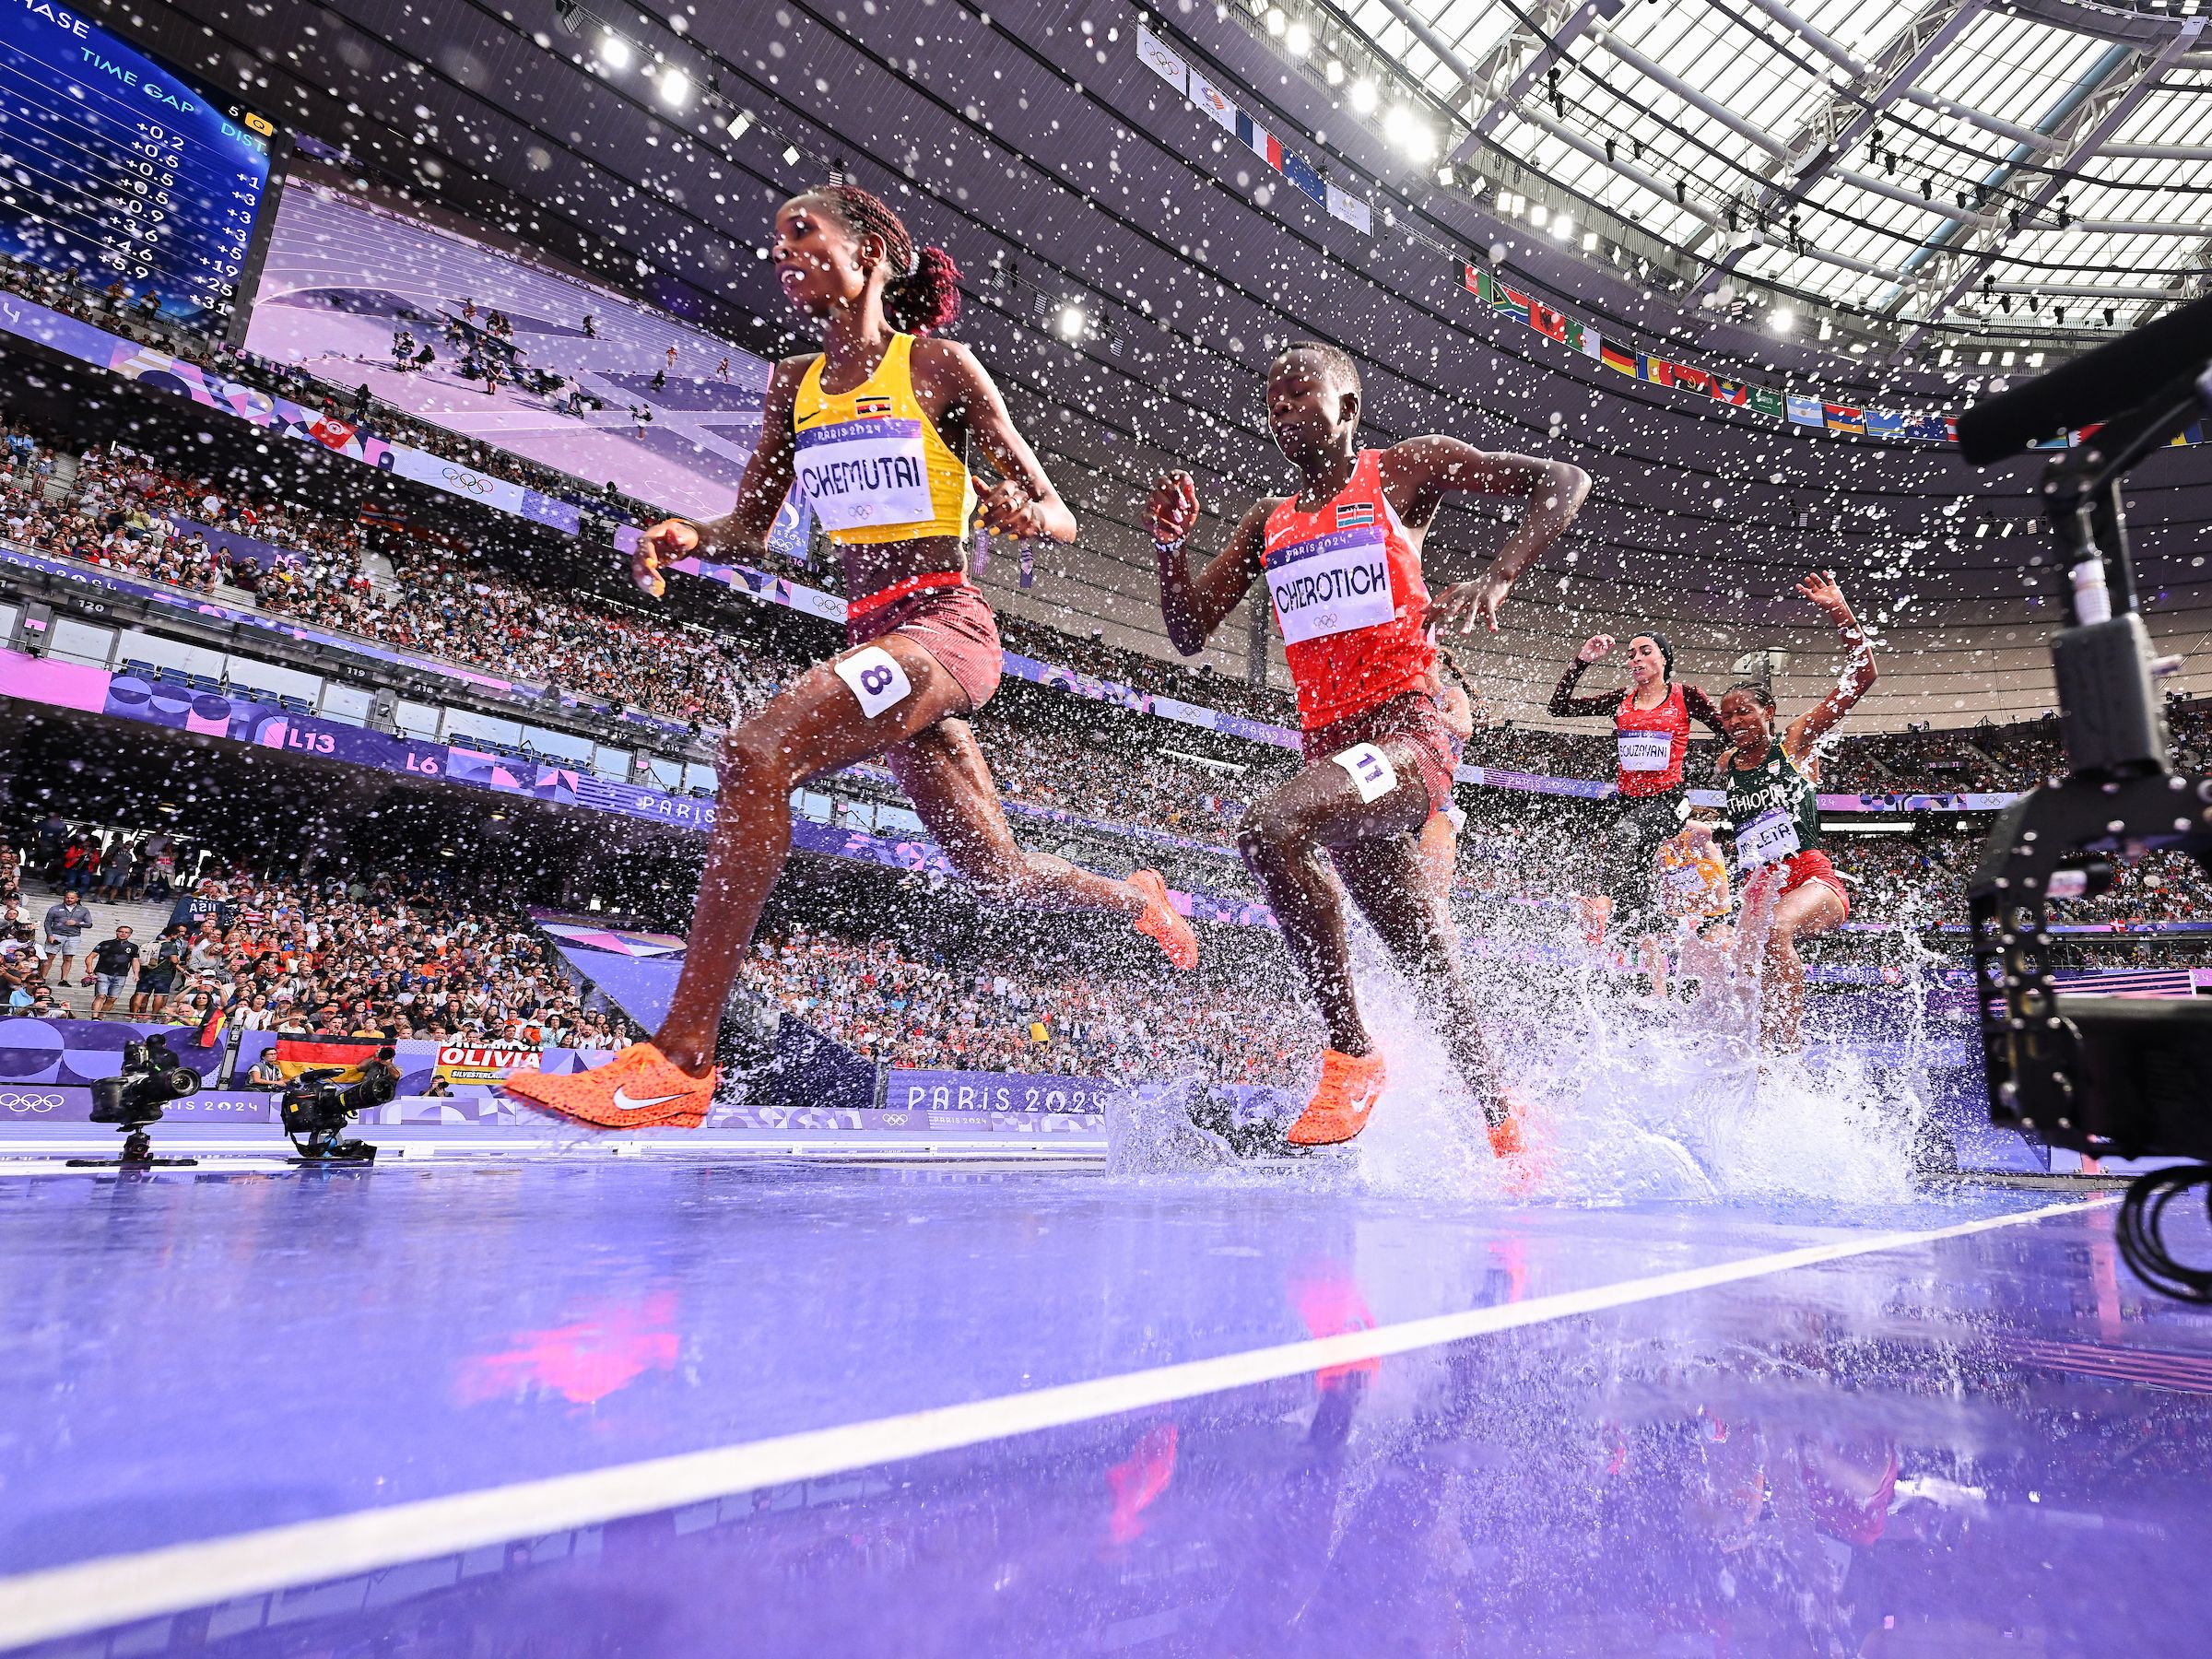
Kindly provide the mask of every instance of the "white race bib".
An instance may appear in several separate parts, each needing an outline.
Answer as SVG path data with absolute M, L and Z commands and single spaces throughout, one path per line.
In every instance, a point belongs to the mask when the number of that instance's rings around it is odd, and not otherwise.
M 1674 736 L 1672 733 L 1655 730 L 1621 730 L 1617 733 L 1619 769 L 1626 772 L 1657 772 L 1666 771 L 1671 762 Z
M 1747 869 L 1792 857 L 1801 850 L 1795 819 L 1779 807 L 1767 810 L 1736 830 L 1736 843 L 1739 865 Z
M 1378 625 L 1393 619 L 1394 612 L 1384 530 L 1379 526 L 1365 526 L 1334 532 L 1307 541 L 1288 544 L 1267 555 L 1266 577 L 1284 640 L 1288 645 Z
M 796 432 L 796 485 L 825 528 L 833 531 L 925 524 L 934 517 L 920 419 L 865 418 Z
M 1350 777 L 1363 804 L 1371 804 L 1390 792 L 1397 782 L 1398 775 L 1393 762 L 1383 750 L 1372 743 L 1362 743 L 1331 757 Z
M 897 659 L 880 645 L 869 645 L 832 664 L 835 673 L 848 685 L 860 703 L 864 717 L 872 719 L 904 700 L 912 691 L 908 677 Z

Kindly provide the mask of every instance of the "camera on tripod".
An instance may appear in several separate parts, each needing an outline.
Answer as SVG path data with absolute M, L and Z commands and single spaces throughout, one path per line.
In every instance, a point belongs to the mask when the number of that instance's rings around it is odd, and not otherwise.
M 160 1120 L 166 1103 L 193 1095 L 203 1088 L 203 1077 L 175 1060 L 163 1035 L 157 1033 L 125 1043 L 119 1076 L 92 1081 L 90 1122 L 117 1125 L 125 1136 L 120 1160 L 126 1164 L 149 1164 L 159 1161 L 188 1163 L 195 1160 L 154 1160 L 146 1126 Z M 106 1160 L 70 1160 L 74 1162 L 98 1162 Z
M 2065 767 L 2060 777 L 2016 799 L 1998 817 L 1968 888 L 1981 1028 L 1993 1122 L 2096 1157 L 2181 1157 L 2205 1161 L 2139 1176 L 2121 1207 L 2116 1237 L 2129 1266 L 2157 1288 L 2182 1299 L 2212 1303 L 2212 1272 L 2180 1263 L 2159 1237 L 2165 1208 L 2183 1193 L 2212 1186 L 2212 1005 L 2060 992 L 2053 974 L 2048 900 L 2084 897 L 2110 884 L 2112 862 L 2159 848 L 2188 854 L 2212 871 L 2212 778 L 2175 770 L 2155 682 L 2181 663 L 2155 657 L 2140 614 L 2123 510 L 2122 479 L 2212 411 L 2212 299 L 2203 299 L 1966 412 L 1957 426 L 1964 459 L 1984 466 L 2076 429 L 2097 427 L 2048 463 L 2040 486 L 2044 516 L 2067 588 L 2067 623 L 2051 641 Z
M 301 1159 L 323 1161 L 366 1162 L 375 1159 L 377 1148 L 372 1143 L 343 1136 L 356 1114 L 394 1100 L 400 1077 L 388 1046 L 362 1066 L 359 1079 L 347 1083 L 338 1081 L 347 1067 L 323 1067 L 304 1071 L 287 1085 L 278 1102 L 281 1124 Z

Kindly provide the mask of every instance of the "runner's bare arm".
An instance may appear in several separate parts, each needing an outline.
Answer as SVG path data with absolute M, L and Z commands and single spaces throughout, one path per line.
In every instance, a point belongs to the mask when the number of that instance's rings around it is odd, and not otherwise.
M 1784 749 L 1793 761 L 1802 764 L 1822 736 L 1838 724 L 1877 679 L 1877 667 L 1871 644 L 1830 572 L 1815 572 L 1799 582 L 1797 591 L 1829 616 L 1851 652 L 1835 688 L 1811 710 L 1793 722 L 1785 734 Z
M 1184 656 L 1195 654 L 1245 594 L 1260 571 L 1266 517 L 1280 498 L 1262 500 L 1248 510 L 1232 534 L 1227 547 L 1193 575 L 1187 568 L 1183 550 L 1199 513 L 1194 486 L 1187 473 L 1178 472 L 1159 479 L 1147 504 L 1147 519 L 1158 552 L 1163 617 L 1171 641 Z
M 978 524 L 986 530 L 1011 536 L 1074 543 L 1079 532 L 1077 520 L 1014 423 L 993 380 L 971 349 L 958 342 L 925 337 L 916 342 L 914 355 L 918 371 L 946 388 L 945 411 L 971 433 L 999 475 L 997 480 L 977 485 Z
M 1521 495 L 1530 506 L 1482 577 L 1453 586 L 1434 597 L 1431 609 L 1441 622 L 1457 621 L 1462 631 L 1471 631 L 1478 620 L 1496 632 L 1498 609 L 1520 573 L 1553 543 L 1577 515 L 1592 487 L 1588 474 L 1570 464 L 1506 453 L 1488 453 L 1449 436 L 1433 434 L 1405 441 L 1382 453 L 1383 486 L 1404 521 L 1425 524 L 1443 495 L 1453 492 Z
M 1613 636 L 1599 633 L 1585 641 L 1552 691 L 1547 712 L 1556 717 L 1583 717 L 1613 714 L 1619 705 L 1620 693 L 1617 691 L 1579 698 L 1572 695 L 1575 687 L 1588 667 L 1610 653 L 1615 642 Z
M 796 388 L 813 358 L 802 357 L 780 360 L 774 367 L 764 397 L 761 432 L 742 477 L 734 511 L 724 519 L 700 525 L 672 517 L 648 528 L 631 555 L 631 574 L 639 586 L 657 597 L 665 593 L 665 567 L 697 551 L 735 557 L 764 556 L 768 538 L 795 478 L 793 414 Z

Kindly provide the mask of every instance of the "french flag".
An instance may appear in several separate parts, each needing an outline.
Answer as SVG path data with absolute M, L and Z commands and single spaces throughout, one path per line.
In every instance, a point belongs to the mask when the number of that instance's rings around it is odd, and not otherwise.
M 1250 115 L 1240 110 L 1236 116 L 1236 132 L 1240 140 L 1268 163 L 1270 167 L 1278 171 L 1283 169 L 1283 151 L 1279 140 L 1254 123 Z

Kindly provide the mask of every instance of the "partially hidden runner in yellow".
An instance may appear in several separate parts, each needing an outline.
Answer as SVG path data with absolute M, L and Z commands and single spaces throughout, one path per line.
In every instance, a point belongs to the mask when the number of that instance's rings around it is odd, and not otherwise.
M 1195 487 L 1184 472 L 1159 480 L 1148 503 L 1168 635 L 1181 652 L 1194 654 L 1256 582 L 1265 582 L 1284 641 L 1302 727 L 1303 771 L 1252 806 L 1238 839 L 1321 1014 L 1328 1035 L 1318 1087 L 1285 1138 L 1300 1147 L 1349 1141 L 1365 1127 L 1385 1082 L 1385 1065 L 1357 1005 L 1347 929 L 1347 890 L 1400 968 L 1438 999 L 1441 1034 L 1501 1155 L 1522 1147 L 1509 1091 L 1478 1026 L 1479 1005 L 1436 879 L 1423 865 L 1417 832 L 1449 804 L 1454 746 L 1440 703 L 1431 622 L 1497 628 L 1497 612 L 1517 576 L 1570 525 L 1590 489 L 1587 474 L 1565 463 L 1480 451 L 1455 438 L 1429 434 L 1376 451 L 1356 444 L 1363 394 L 1356 363 L 1340 347 L 1304 341 L 1286 347 L 1268 371 L 1265 413 L 1277 445 L 1301 475 L 1297 495 L 1262 499 L 1241 516 L 1225 550 L 1192 573 L 1183 548 L 1199 512 Z M 1484 575 L 1430 598 L 1420 552 L 1443 497 L 1453 491 L 1520 496 L 1528 507 Z
M 598 1127 L 696 1126 L 704 1121 L 718 1079 L 713 1053 L 726 997 L 791 845 L 791 793 L 799 781 L 882 755 L 947 858 L 972 886 L 1007 902 L 1041 910 L 1120 912 L 1183 970 L 1196 966 L 1198 941 L 1155 871 L 1115 880 L 1019 846 L 1009 831 L 989 769 L 968 720 L 996 690 L 1003 661 L 994 614 L 966 572 L 971 512 L 993 533 L 1073 542 L 1077 524 L 1012 421 L 990 376 L 964 346 L 926 336 L 958 314 L 958 270 L 940 248 L 916 248 L 906 227 L 879 198 L 853 185 L 832 184 L 787 200 L 777 213 L 771 253 L 786 299 L 822 325 L 822 351 L 779 361 L 765 394 L 762 430 L 729 518 L 706 527 L 665 520 L 645 535 L 632 561 L 639 585 L 658 596 L 667 567 L 693 554 L 758 559 L 795 478 L 843 557 L 849 649 L 807 671 L 726 735 L 718 770 L 717 813 L 680 977 L 660 1030 L 595 1070 L 562 1076 L 517 1075 L 505 1089 L 535 1105 Z M 999 477 L 978 488 L 960 455 L 972 439 Z

